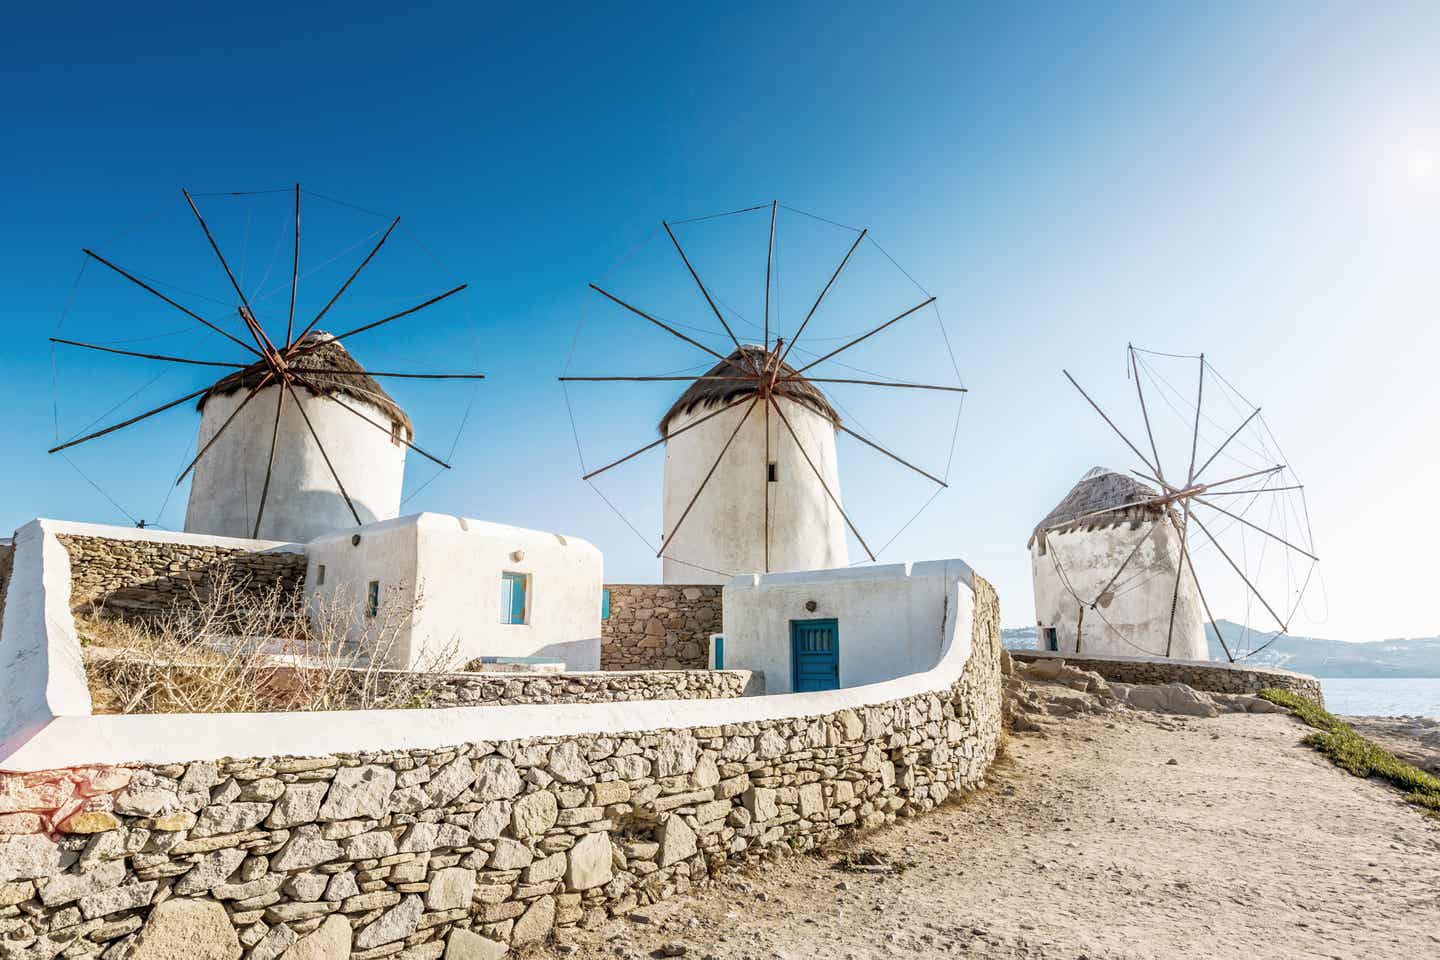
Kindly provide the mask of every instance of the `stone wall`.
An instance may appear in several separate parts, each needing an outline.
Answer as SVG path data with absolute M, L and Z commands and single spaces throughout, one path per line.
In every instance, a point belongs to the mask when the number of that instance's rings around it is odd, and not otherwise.
M 1010 650 L 1011 657 L 1029 663 L 1040 659 L 1060 659 L 1083 669 L 1091 670 L 1112 681 L 1133 684 L 1183 683 L 1197 690 L 1221 693 L 1255 693 L 1264 688 L 1284 689 L 1324 704 L 1320 681 L 1310 676 L 1272 668 L 1247 667 L 1216 661 L 1200 661 L 1134 657 L 1091 657 L 1030 650 Z
M 287 595 L 301 590 L 306 568 L 305 554 L 285 551 L 254 552 L 241 549 L 160 541 L 128 540 L 63 534 L 57 536 L 71 557 L 71 608 L 77 613 L 119 617 L 152 615 L 180 607 L 194 607 L 210 593 L 218 577 L 226 576 L 235 587 L 258 599 L 278 590 Z
M 610 591 L 610 617 L 602 622 L 601 668 L 605 670 L 685 669 L 705 669 L 709 664 L 709 636 L 722 631 L 721 585 L 661 585 L 607 584 L 604 588 Z
M 438 683 L 436 706 L 504 705 L 528 703 L 588 703 L 678 699 L 720 699 L 763 693 L 763 678 L 748 671 L 672 670 L 517 674 L 462 673 L 445 676 Z
M 286 757 L 0 775 L 0 883 L 0 958 L 100 955 L 105 960 L 154 960 L 184 956 L 199 960 L 374 960 L 391 955 L 407 960 L 495 958 L 506 946 L 541 942 L 566 925 L 595 923 L 692 888 L 727 866 L 776 852 L 808 850 L 857 828 L 873 828 L 928 809 L 981 784 L 1000 737 L 998 605 L 990 586 L 976 576 L 971 652 L 960 677 L 943 689 L 827 714 L 695 728 L 470 743 L 445 749 L 298 758 Z

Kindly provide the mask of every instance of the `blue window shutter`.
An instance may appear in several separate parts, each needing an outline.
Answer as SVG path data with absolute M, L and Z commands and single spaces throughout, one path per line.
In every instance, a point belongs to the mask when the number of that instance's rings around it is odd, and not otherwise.
M 601 614 L 602 620 L 607 620 L 610 618 L 611 606 L 611 591 L 608 589 L 602 589 L 602 603 Z
M 511 616 L 511 623 L 521 624 L 525 623 L 525 609 L 526 605 L 525 586 L 525 576 L 516 574 L 513 579 L 513 598 Z

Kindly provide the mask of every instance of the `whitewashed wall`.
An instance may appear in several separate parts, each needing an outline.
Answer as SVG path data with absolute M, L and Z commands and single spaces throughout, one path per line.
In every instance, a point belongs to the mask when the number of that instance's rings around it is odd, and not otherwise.
M 843 689 L 927 671 L 936 665 L 944 644 L 945 626 L 954 611 L 947 609 L 958 585 L 968 582 L 970 569 L 959 559 L 780 574 L 737 576 L 725 586 L 723 602 L 724 667 L 764 672 L 768 693 L 792 692 L 790 621 L 833 618 L 838 621 L 839 681 Z M 813 600 L 814 611 L 805 605 Z
M 1178 535 L 1167 522 L 1151 534 L 1112 589 L 1113 599 L 1094 610 L 1086 608 L 1081 633 L 1081 653 L 1167 656 L 1171 605 L 1180 551 Z M 1076 594 L 1088 601 L 1095 599 L 1152 524 L 1146 521 L 1136 530 L 1128 523 L 1099 529 L 1045 534 L 1046 554 L 1038 537 L 1031 548 L 1037 627 L 1055 627 L 1060 652 L 1075 652 L 1081 608 L 1066 585 L 1066 578 Z M 1203 661 L 1208 658 L 1203 609 L 1188 568 L 1181 578 L 1170 657 Z M 1065 579 L 1056 571 L 1057 559 Z
M 603 560 L 597 548 L 578 538 L 427 512 L 320 537 L 308 545 L 307 589 L 312 597 L 341 598 L 362 610 L 370 580 L 380 580 L 382 601 L 413 605 L 418 587 L 420 603 L 391 649 L 390 665 L 398 667 L 433 666 L 438 655 L 452 648 L 460 663 L 481 656 L 543 656 L 564 662 L 569 670 L 599 670 Z M 501 623 L 500 580 L 502 571 L 528 574 L 528 623 Z M 320 564 L 326 565 L 325 584 L 317 585 Z
M 770 458 L 778 463 L 778 482 L 766 483 L 766 431 L 763 404 L 752 408 L 728 452 L 666 551 L 662 574 L 665 583 L 726 583 L 733 574 L 765 570 L 765 497 L 770 499 L 770 571 L 788 571 L 836 568 L 849 563 L 845 522 L 776 413 L 770 414 Z M 667 441 L 665 453 L 663 535 L 673 530 L 747 408 L 743 404 Z M 780 398 L 786 416 L 831 491 L 842 502 L 833 423 L 807 406 Z M 670 421 L 671 433 L 715 411 L 704 406 Z
M 279 387 L 266 387 L 245 408 L 195 467 L 185 522 L 186 532 L 242 538 L 251 537 L 264 483 Z M 335 530 L 353 528 L 356 524 L 292 396 L 286 396 L 271 482 L 259 534 L 260 538 L 302 542 Z M 304 407 L 363 523 L 391 519 L 398 513 L 407 447 L 392 441 L 387 431 L 376 428 L 333 402 L 297 388 Z M 242 390 L 230 395 L 212 395 L 205 404 L 198 436 L 199 447 L 206 445 L 247 394 Z M 389 415 L 362 401 L 347 397 L 343 401 L 389 429 Z

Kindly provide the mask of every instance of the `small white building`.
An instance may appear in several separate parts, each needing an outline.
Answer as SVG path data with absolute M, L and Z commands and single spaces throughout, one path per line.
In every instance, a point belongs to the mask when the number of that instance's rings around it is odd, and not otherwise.
M 723 643 L 712 654 L 723 668 L 764 671 L 766 693 L 808 692 L 857 686 L 926 671 L 938 664 L 961 585 L 969 586 L 972 571 L 962 560 L 949 560 L 774 574 L 751 574 L 734 577 L 723 589 Z
M 258 532 L 254 528 L 270 456 L 278 396 L 284 388 L 272 384 L 259 391 L 194 467 L 184 531 L 219 536 L 304 542 L 331 531 L 355 528 L 355 520 L 324 457 L 329 458 L 362 522 L 390 519 L 398 514 L 407 448 L 402 441 L 414 439 L 411 419 L 330 335 L 316 330 L 303 340 L 321 345 L 292 364 L 310 383 L 358 411 L 373 423 L 302 387 L 295 387 L 304 409 L 303 416 L 291 395 L 285 397 L 269 486 Z M 198 402 L 202 414 L 197 449 L 204 449 L 269 369 L 261 361 L 219 380 Z M 306 423 L 306 417 L 323 444 L 324 455 Z
M 835 438 L 839 416 L 817 387 L 805 379 L 777 380 L 769 401 L 779 406 L 803 446 L 803 454 L 774 409 L 767 418 L 764 404 L 738 405 L 681 434 L 681 430 L 727 404 L 756 394 L 756 381 L 723 379 L 736 371 L 730 362 L 721 362 L 692 384 L 661 419 L 658 430 L 666 439 L 665 450 L 662 539 L 680 527 L 664 554 L 662 580 L 666 583 L 726 583 L 735 573 L 829 569 L 849 563 L 845 521 L 825 487 L 842 503 Z M 732 354 L 730 360 L 747 366 L 764 363 L 767 354 L 760 346 L 748 345 Z M 689 505 L 743 418 L 744 423 L 699 498 Z M 795 375 L 788 364 L 781 367 L 778 378 Z
M 380 654 L 385 666 L 406 669 L 457 668 L 480 657 L 533 658 L 564 663 L 569 670 L 599 670 L 603 565 L 599 550 L 582 539 L 447 515 L 422 513 L 329 534 L 307 544 L 306 589 L 313 618 L 338 608 L 352 610 L 350 633 L 355 644 L 374 644 L 378 628 L 391 626 Z
M 1177 513 L 1171 508 L 1146 503 L 1160 496 L 1154 489 L 1132 478 L 1099 466 L 1089 471 L 1036 527 L 1028 543 L 1031 555 L 1039 647 L 1043 650 L 1099 655 L 1162 656 L 1195 660 L 1209 659 L 1202 604 L 1188 562 L 1175 587 L 1181 552 Z M 1174 628 L 1170 629 L 1173 600 Z

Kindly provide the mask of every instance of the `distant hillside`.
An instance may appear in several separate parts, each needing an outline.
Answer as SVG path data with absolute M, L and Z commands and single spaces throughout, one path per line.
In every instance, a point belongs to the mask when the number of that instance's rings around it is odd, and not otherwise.
M 1440 678 L 1440 637 L 1387 640 L 1359 643 L 1304 637 L 1284 636 L 1246 662 L 1285 669 L 1323 678 L 1340 678 L 1351 677 Z M 1010 649 L 1034 649 L 1038 645 L 1035 627 L 1002 629 L 1002 643 Z M 1210 657 L 1223 660 L 1223 653 L 1212 629 L 1206 626 Z M 1240 636 L 1243 629 L 1239 624 L 1221 620 L 1227 639 Z M 1261 643 L 1268 634 L 1261 634 L 1255 643 Z

